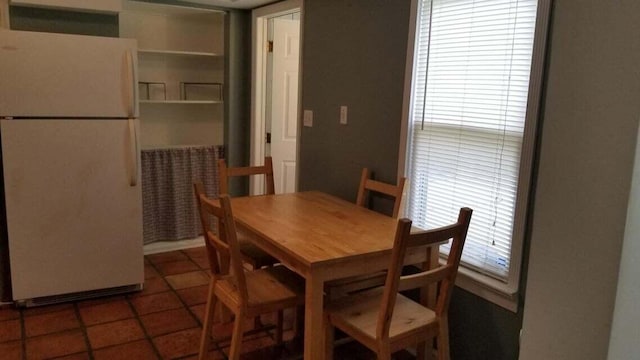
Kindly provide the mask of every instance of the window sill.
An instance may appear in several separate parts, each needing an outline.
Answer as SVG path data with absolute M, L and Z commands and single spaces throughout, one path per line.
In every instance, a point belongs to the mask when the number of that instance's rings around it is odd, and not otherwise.
M 456 280 L 456 285 L 461 288 L 471 293 L 497 305 L 515 313 L 518 309 L 518 300 L 517 291 L 507 284 L 499 281 L 466 268 L 460 266 Z

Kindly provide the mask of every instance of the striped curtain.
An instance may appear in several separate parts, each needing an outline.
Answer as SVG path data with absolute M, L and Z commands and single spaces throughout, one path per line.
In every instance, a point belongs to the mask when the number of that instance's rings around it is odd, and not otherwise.
M 217 160 L 224 157 L 224 146 L 188 146 L 188 147 L 142 150 L 142 161 L 143 224 L 143 236 L 145 244 L 160 241 L 174 241 L 194 238 L 201 234 L 201 227 L 193 190 L 193 181 L 202 181 L 208 196 L 217 197 L 218 193 L 218 183 Z

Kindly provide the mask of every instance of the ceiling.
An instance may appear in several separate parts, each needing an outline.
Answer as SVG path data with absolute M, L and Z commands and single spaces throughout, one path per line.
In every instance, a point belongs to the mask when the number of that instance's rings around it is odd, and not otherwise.
M 222 7 L 226 8 L 247 9 L 251 9 L 265 5 L 271 3 L 277 2 L 277 0 L 185 0 L 188 2 Z

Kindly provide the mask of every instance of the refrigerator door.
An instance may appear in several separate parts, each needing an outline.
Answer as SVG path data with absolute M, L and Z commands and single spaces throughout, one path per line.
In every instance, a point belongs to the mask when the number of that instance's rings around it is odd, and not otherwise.
M 136 140 L 137 120 L 98 120 L 26 119 L 22 120 L 0 120 L 11 274 L 13 299 L 17 301 L 47 296 L 94 290 L 144 283 L 142 226 L 142 206 L 137 144 Z
M 136 41 L 127 39 L 5 30 L 0 30 L 0 78 L 3 86 L 0 87 L 0 117 L 97 118 L 125 118 L 138 116 L 137 101 L 137 68 Z

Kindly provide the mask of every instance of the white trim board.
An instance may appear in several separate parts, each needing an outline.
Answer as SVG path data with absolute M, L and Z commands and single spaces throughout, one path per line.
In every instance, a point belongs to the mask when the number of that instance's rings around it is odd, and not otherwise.
M 203 236 L 200 236 L 194 239 L 188 239 L 176 241 L 163 241 L 155 242 L 144 245 L 144 255 L 147 255 L 184 249 L 200 247 L 205 245 Z
M 259 46 L 258 42 L 267 37 L 267 20 L 271 18 L 299 11 L 300 15 L 300 63 L 303 57 L 303 39 L 304 17 L 303 0 L 287 0 L 255 9 L 252 12 L 252 62 L 251 79 L 252 85 L 251 96 L 250 165 L 255 166 L 262 165 L 265 154 L 265 121 L 264 116 L 266 83 L 264 83 L 266 66 L 265 46 Z M 302 101 L 301 87 L 302 75 L 302 66 L 299 66 L 298 119 L 301 111 Z M 251 180 L 250 189 L 250 194 L 262 193 L 262 183 Z M 300 131 L 298 131 L 297 140 L 296 158 L 299 158 L 299 143 Z M 299 118 L 298 129 L 302 125 Z M 296 173 L 296 179 L 300 175 Z M 298 166 L 296 172 L 300 171 Z

